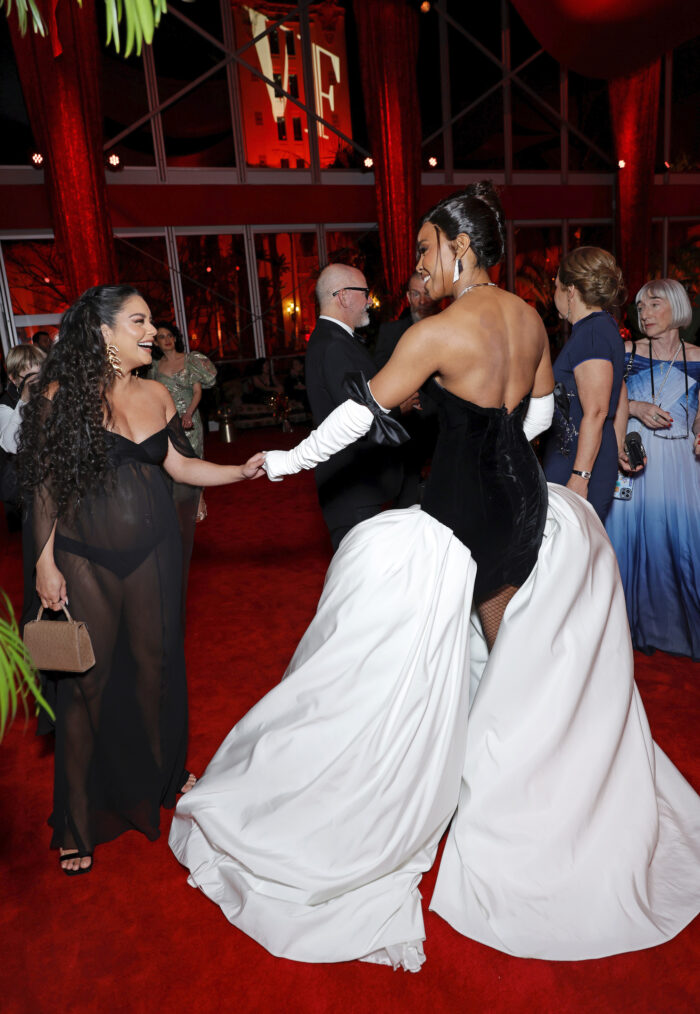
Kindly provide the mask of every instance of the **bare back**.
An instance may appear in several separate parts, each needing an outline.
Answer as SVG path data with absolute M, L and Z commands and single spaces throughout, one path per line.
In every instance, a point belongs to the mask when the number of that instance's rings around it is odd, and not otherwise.
M 371 383 L 372 390 L 379 403 L 388 408 L 400 403 L 432 376 L 454 395 L 480 406 L 500 408 L 504 405 L 511 412 L 529 393 L 536 397 L 551 393 L 554 384 L 546 332 L 539 314 L 520 298 L 500 288 L 483 287 L 465 294 L 440 313 L 413 326 L 403 336 L 390 360 Z
M 444 351 L 437 378 L 441 384 L 454 394 L 467 401 L 489 407 L 506 406 L 510 412 L 533 390 L 537 373 L 547 342 L 546 333 L 541 320 L 535 311 L 520 299 L 499 289 L 469 293 L 454 302 L 440 315 L 441 339 Z

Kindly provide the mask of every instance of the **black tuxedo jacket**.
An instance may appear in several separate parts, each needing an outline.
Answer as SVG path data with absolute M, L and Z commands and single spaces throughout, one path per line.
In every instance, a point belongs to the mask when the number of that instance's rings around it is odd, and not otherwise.
M 374 359 L 377 372 L 386 365 L 398 343 L 403 335 L 413 323 L 411 316 L 407 315 L 396 320 L 384 323 L 380 327 L 375 348 Z
M 401 458 L 396 449 L 378 446 L 364 437 L 316 467 L 315 474 L 320 504 L 329 530 L 356 522 L 355 512 L 357 508 L 381 505 L 396 497 L 402 482 Z M 371 355 L 359 339 L 351 336 L 342 326 L 329 320 L 319 319 L 309 341 L 305 363 L 307 392 L 315 425 L 319 425 L 335 407 L 348 399 L 343 384 L 346 374 L 361 371 L 368 381 L 377 371 Z

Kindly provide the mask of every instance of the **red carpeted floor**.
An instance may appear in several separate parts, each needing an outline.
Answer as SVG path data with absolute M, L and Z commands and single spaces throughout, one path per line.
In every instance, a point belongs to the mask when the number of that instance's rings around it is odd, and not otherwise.
M 470 1012 L 554 1014 L 683 1014 L 697 1010 L 700 990 L 700 920 L 662 948 L 600 960 L 567 964 L 514 959 L 462 938 L 436 916 L 426 912 L 427 962 L 418 976 L 358 963 L 312 966 L 275 959 L 227 923 L 218 908 L 186 884 L 185 874 L 166 846 L 170 814 L 163 812 L 161 840 L 152 845 L 135 832 L 97 850 L 94 871 L 87 877 L 69 878 L 60 873 L 55 854 L 48 851 L 52 769 L 51 744 L 19 721 L 0 746 L 2 927 L 0 965 L 0 1010 L 5 1014 L 53 1014 L 57 1012 L 223 1012 L 383 1014 Z M 232 724 L 280 678 L 297 641 L 313 613 L 331 551 L 315 500 L 314 478 L 307 474 L 273 486 L 264 481 L 208 491 L 209 519 L 198 528 L 189 588 L 187 648 L 191 711 L 190 767 L 200 772 Z M 700 788 L 700 750 L 697 737 L 700 702 L 700 667 L 659 653 L 651 658 L 637 656 L 637 676 L 655 737 L 696 788 Z M 207 456 L 222 461 L 239 461 L 261 446 L 289 446 L 299 435 L 283 438 L 270 431 L 246 434 L 229 447 L 209 437 Z M 0 519 L 0 582 L 20 604 L 19 539 L 7 536 Z M 430 898 L 433 876 L 424 879 L 424 899 Z

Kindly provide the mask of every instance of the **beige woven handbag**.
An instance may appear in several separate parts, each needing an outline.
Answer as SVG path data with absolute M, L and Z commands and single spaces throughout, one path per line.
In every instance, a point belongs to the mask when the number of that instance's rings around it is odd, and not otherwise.
M 65 672 L 84 673 L 95 664 L 95 657 L 86 623 L 72 619 L 68 610 L 64 605 L 63 610 L 67 619 L 67 623 L 42 619 L 43 607 L 40 607 L 36 620 L 27 622 L 24 629 L 23 640 L 36 668 L 42 670 Z

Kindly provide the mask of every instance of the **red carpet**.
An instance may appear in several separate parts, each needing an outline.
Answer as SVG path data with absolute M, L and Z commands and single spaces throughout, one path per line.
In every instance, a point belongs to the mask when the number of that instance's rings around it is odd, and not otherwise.
M 2 800 L 0 1010 L 5 1014 L 81 1014 L 96 1011 L 265 1014 L 464 1012 L 555 1014 L 685 1014 L 697 1010 L 700 987 L 700 919 L 669 944 L 652 950 L 595 961 L 565 964 L 514 959 L 462 938 L 436 916 L 426 912 L 427 963 L 417 976 L 357 963 L 314 967 L 275 959 L 226 922 L 218 908 L 186 884 L 185 874 L 166 846 L 170 814 L 163 812 L 161 840 L 152 845 L 134 831 L 97 850 L 94 871 L 87 877 L 68 878 L 60 873 L 46 823 L 51 806 L 51 745 L 19 721 L 0 746 Z M 314 610 L 330 552 L 315 498 L 313 478 L 307 474 L 274 486 L 264 481 L 208 491 L 209 518 L 198 529 L 190 578 L 187 647 L 191 711 L 190 767 L 200 772 L 232 724 L 277 681 Z M 700 755 L 697 738 L 700 710 L 699 666 L 659 654 L 651 658 L 637 656 L 637 676 L 655 737 L 696 788 L 700 788 Z M 223 461 L 240 461 L 261 446 L 288 446 L 297 439 L 269 431 L 246 434 L 229 447 L 210 438 L 207 456 Z M 18 606 L 21 599 L 19 541 L 7 536 L 0 519 L 0 582 Z M 423 881 L 425 902 L 430 898 L 433 876 Z

